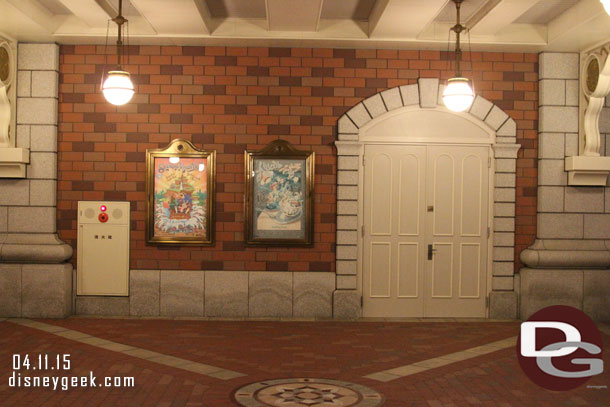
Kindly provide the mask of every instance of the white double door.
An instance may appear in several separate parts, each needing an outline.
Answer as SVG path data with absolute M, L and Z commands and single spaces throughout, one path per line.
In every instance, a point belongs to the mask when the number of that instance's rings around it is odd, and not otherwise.
M 489 161 L 489 148 L 480 146 L 419 145 L 366 145 L 365 150 L 364 221 L 363 244 L 363 316 L 368 317 L 486 317 L 488 243 Z

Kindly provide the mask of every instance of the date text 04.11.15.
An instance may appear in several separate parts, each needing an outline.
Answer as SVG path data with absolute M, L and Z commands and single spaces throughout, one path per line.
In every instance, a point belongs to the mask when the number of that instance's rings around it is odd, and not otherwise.
M 70 354 L 40 354 L 31 356 L 28 354 L 23 355 L 17 354 L 13 354 L 13 370 L 70 370 Z

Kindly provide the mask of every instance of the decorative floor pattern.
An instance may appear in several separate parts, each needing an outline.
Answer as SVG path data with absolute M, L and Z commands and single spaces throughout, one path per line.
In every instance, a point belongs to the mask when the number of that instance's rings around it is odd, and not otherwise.
M 0 320 L 0 407 L 86 406 L 91 407 L 236 407 L 235 391 L 255 382 L 266 382 L 278 378 L 326 378 L 368 386 L 384 396 L 384 402 L 379 407 L 592 407 L 610 406 L 610 368 L 590 379 L 586 385 L 560 394 L 540 388 L 524 375 L 519 365 L 515 347 L 505 347 L 497 342 L 510 341 L 519 331 L 520 321 L 454 320 L 340 322 L 336 321 L 235 321 L 92 318 L 73 317 L 65 319 Z M 14 354 L 37 356 L 70 354 L 69 376 L 83 376 L 135 378 L 135 386 L 128 388 L 72 388 L 68 391 L 26 387 L 11 387 L 8 382 L 12 375 L 60 378 L 66 372 L 16 370 L 12 368 Z M 277 397 L 275 407 L 309 407 L 303 400 L 320 400 L 313 392 L 322 390 L 310 384 L 302 389 L 293 388 L 279 394 L 271 389 L 260 391 L 260 397 Z M 597 324 L 604 334 L 604 366 L 610 366 L 610 339 L 608 325 Z M 401 368 L 386 382 L 365 376 Z M 352 392 L 335 392 L 335 405 L 313 407 L 340 407 L 337 400 L 347 402 Z M 246 375 L 227 380 L 221 373 L 227 371 Z M 432 365 L 432 361 L 466 358 L 462 360 Z M 296 406 L 288 399 L 303 395 Z M 185 369 L 197 366 L 207 373 Z M 421 364 L 419 372 L 407 371 Z
M 146 360 L 152 362 L 223 380 L 229 380 L 247 375 L 237 372 L 210 365 L 194 362 L 190 360 L 180 358 L 120 343 L 93 336 L 86 333 L 27 319 L 15 318 L 7 321 L 31 328 L 40 330 L 58 336 L 107 350 L 122 353 L 129 356 Z
M 454 363 L 466 360 L 507 348 L 515 347 L 517 342 L 517 336 L 479 346 L 467 349 L 466 350 L 443 355 L 437 357 L 424 360 L 411 364 L 405 365 L 398 367 L 377 372 L 364 376 L 366 378 L 383 382 L 388 382 L 396 379 Z
M 286 378 L 253 383 L 236 390 L 234 394 L 234 398 L 238 405 L 245 407 L 275 407 L 279 406 L 286 407 L 374 407 L 381 406 L 384 401 L 383 396 L 370 388 L 358 384 L 335 380 L 310 378 Z

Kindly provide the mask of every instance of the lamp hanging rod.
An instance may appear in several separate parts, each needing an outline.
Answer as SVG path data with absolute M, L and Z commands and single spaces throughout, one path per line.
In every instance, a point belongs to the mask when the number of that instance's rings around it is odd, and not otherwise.
M 117 54 L 119 68 L 121 66 L 122 52 L 123 43 L 122 40 L 122 25 L 129 21 L 122 15 L 122 0 L 119 0 L 118 7 L 118 15 L 111 20 L 116 23 L 118 28 L 118 37 L 116 45 L 117 45 Z
M 456 6 L 456 10 L 457 14 L 456 24 L 450 29 L 456 33 L 456 47 L 455 51 L 456 57 L 456 76 L 461 78 L 462 74 L 460 61 L 461 63 L 462 52 L 460 46 L 460 34 L 467 28 L 460 23 L 460 10 L 461 4 L 464 0 L 453 0 Z

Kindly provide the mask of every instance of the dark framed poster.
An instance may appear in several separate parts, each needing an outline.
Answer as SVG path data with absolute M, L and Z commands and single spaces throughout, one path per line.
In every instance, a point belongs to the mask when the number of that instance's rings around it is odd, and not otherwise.
M 310 245 L 313 241 L 313 202 L 315 153 L 311 151 L 299 151 L 285 140 L 276 140 L 257 152 L 245 151 L 245 243 L 251 245 Z

